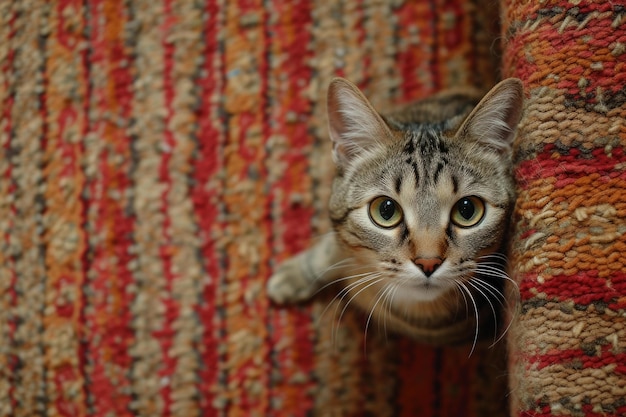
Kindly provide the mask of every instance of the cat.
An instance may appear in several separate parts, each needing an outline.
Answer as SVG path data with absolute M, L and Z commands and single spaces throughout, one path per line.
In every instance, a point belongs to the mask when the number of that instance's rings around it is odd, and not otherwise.
M 314 246 L 283 263 L 268 280 L 267 295 L 278 304 L 300 302 L 310 298 L 321 289 L 336 283 L 343 287 L 336 298 L 355 304 L 367 313 L 367 323 L 375 319 L 384 326 L 429 344 L 446 345 L 481 339 L 497 332 L 498 307 L 504 304 L 503 282 L 510 279 L 505 271 L 505 236 L 515 197 L 511 165 L 511 148 L 523 106 L 523 88 L 520 80 L 512 78 L 501 81 L 484 96 L 472 89 L 442 92 L 387 115 L 379 114 L 355 85 L 341 77 L 330 82 L 327 96 L 328 124 L 336 170 L 329 205 L 333 232 L 322 237 Z

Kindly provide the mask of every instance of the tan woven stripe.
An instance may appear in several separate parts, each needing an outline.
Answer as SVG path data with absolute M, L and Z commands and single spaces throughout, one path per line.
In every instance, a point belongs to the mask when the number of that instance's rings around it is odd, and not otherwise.
M 375 108 L 382 109 L 389 105 L 390 99 L 393 93 L 397 93 L 400 82 L 400 77 L 398 66 L 394 60 L 397 52 L 397 41 L 394 36 L 397 23 L 394 19 L 393 12 L 394 6 L 392 2 L 380 2 L 376 0 L 366 0 L 361 4 L 365 11 L 365 19 L 363 26 L 365 40 L 361 52 L 369 61 L 369 65 L 366 69 L 366 74 L 368 78 L 367 90 L 378 93 L 370 97 L 370 101 Z
M 165 406 L 160 391 L 163 381 L 158 374 L 163 365 L 163 352 L 155 333 L 164 327 L 164 307 L 162 300 L 167 297 L 163 266 L 159 253 L 160 246 L 163 242 L 163 215 L 160 210 L 164 184 L 159 182 L 159 171 L 164 140 L 164 102 L 163 79 L 164 67 L 162 41 L 163 8 L 160 2 L 145 0 L 133 3 L 132 15 L 134 19 L 131 23 L 139 29 L 133 42 L 136 46 L 133 65 L 136 72 L 132 105 L 134 121 L 131 133 L 136 138 L 134 144 L 137 162 L 133 175 L 135 190 L 133 208 L 136 218 L 134 234 L 136 243 L 133 251 L 137 261 L 133 268 L 137 296 L 132 306 L 133 319 L 136 341 L 131 353 L 135 360 L 131 373 L 133 391 L 137 397 L 132 406 L 134 411 L 141 415 L 161 415 Z
M 558 303 L 548 302 L 543 306 L 534 308 L 525 313 L 522 320 L 518 325 L 522 328 L 517 336 L 520 346 L 524 346 L 527 351 L 539 354 L 545 354 L 555 350 L 585 349 L 585 344 L 592 344 L 598 340 L 604 339 L 617 352 L 626 351 L 626 319 L 619 319 L 619 313 L 608 309 L 600 311 L 592 304 L 584 310 L 576 309 L 571 302 Z
M 581 368 L 558 364 L 554 364 L 541 369 L 530 368 L 518 379 L 519 391 L 524 393 L 524 399 L 529 402 L 529 409 L 537 402 L 543 402 L 549 404 L 553 413 L 569 414 L 566 410 L 574 411 L 577 405 L 585 403 L 589 398 L 593 398 L 593 404 L 598 412 L 606 411 L 619 404 L 621 398 L 626 397 L 626 380 L 622 374 L 616 374 L 614 370 L 618 364 L 612 364 L 599 368 Z
M 191 417 L 199 415 L 199 409 L 196 379 L 199 365 L 195 342 L 200 339 L 203 330 L 194 316 L 200 292 L 202 276 L 201 266 L 197 255 L 200 244 L 194 217 L 189 185 L 190 161 L 196 150 L 193 138 L 193 130 L 196 124 L 194 109 L 197 99 L 193 81 L 199 70 L 199 66 L 202 62 L 202 11 L 192 2 L 181 0 L 173 3 L 172 8 L 176 18 L 176 23 L 172 28 L 172 32 L 177 34 L 171 40 L 175 49 L 172 75 L 175 96 L 172 105 L 174 111 L 167 127 L 173 134 L 176 143 L 169 162 L 171 185 L 167 198 L 168 204 L 168 215 L 171 221 L 170 234 L 173 244 L 177 249 L 172 255 L 172 271 L 175 277 L 175 281 L 172 287 L 172 297 L 178 303 L 179 315 L 174 321 L 173 326 L 175 330 L 173 345 L 169 354 L 177 359 L 175 371 L 171 378 L 172 416 Z
M 618 107 L 602 113 L 589 112 L 585 109 L 579 108 L 574 108 L 566 103 L 567 92 L 555 89 L 539 88 L 531 91 L 531 95 L 528 99 L 526 105 L 525 116 L 520 123 L 518 139 L 516 145 L 520 151 L 533 151 L 538 145 L 558 142 L 567 147 L 578 146 L 589 149 L 594 147 L 617 146 L 620 142 L 620 138 L 626 134 L 626 108 Z
M 310 175 L 313 182 L 321 185 L 312 189 L 314 206 L 317 214 L 312 220 L 314 236 L 324 234 L 329 228 L 330 224 L 326 215 L 326 207 L 330 194 L 330 189 L 327 185 L 331 183 L 332 177 L 335 169 L 330 157 L 331 147 L 327 131 L 326 102 L 326 90 L 331 80 L 336 74 L 337 66 L 342 65 L 341 56 L 337 56 L 337 46 L 343 44 L 341 16 L 333 11 L 337 3 L 322 0 L 314 0 L 312 3 L 311 50 L 315 51 L 315 55 L 311 60 L 313 78 L 310 82 L 309 91 L 309 98 L 312 103 L 311 128 L 316 142 L 313 147 L 310 156 Z
M 463 10 L 459 11 L 447 8 L 443 5 L 444 10 L 432 13 L 435 18 L 438 45 L 434 53 L 438 62 L 438 75 L 441 87 L 445 87 L 463 85 L 471 85 L 472 75 L 468 67 L 467 58 L 474 46 L 471 42 L 452 42 L 445 36 L 458 36 L 462 39 L 471 39 L 471 34 L 474 29 L 471 24 L 461 24 L 462 21 L 470 18 Z M 459 33 L 454 34 L 453 29 L 458 27 Z M 465 5 L 471 7 L 471 2 L 465 2 Z M 431 7 L 441 8 L 441 5 Z
M 361 38 L 362 25 L 362 21 L 365 17 L 366 9 L 364 2 L 349 0 L 339 3 L 333 3 L 336 9 L 340 9 L 342 21 L 341 32 L 341 45 L 345 46 L 340 50 L 335 49 L 335 61 L 339 60 L 341 63 L 340 69 L 344 71 L 346 77 L 358 85 L 366 81 L 367 76 L 365 67 L 364 52 L 367 47 L 363 48 L 357 48 L 351 46 L 362 44 Z
M 19 295 L 13 314 L 21 320 L 14 333 L 15 344 L 20 347 L 14 351 L 20 363 L 12 377 L 21 382 L 14 385 L 13 397 L 17 402 L 13 416 L 18 417 L 29 417 L 43 412 L 45 407 L 41 400 L 44 396 L 44 365 L 42 345 L 42 312 L 44 304 L 44 293 L 45 273 L 41 247 L 42 243 L 41 226 L 43 207 L 39 198 L 42 191 L 40 187 L 43 152 L 41 146 L 44 120 L 39 110 L 40 94 L 42 90 L 44 57 L 39 45 L 41 28 L 47 26 L 45 1 L 29 0 L 21 2 L 8 2 L 19 12 L 15 21 L 15 35 L 13 45 L 19 45 L 14 60 L 14 67 L 20 69 L 15 75 L 15 100 L 11 115 L 14 149 L 20 149 L 11 160 L 16 190 L 13 197 L 17 214 L 11 241 L 14 247 L 10 252 L 21 255 L 16 258 L 15 269 L 19 277 L 15 288 Z

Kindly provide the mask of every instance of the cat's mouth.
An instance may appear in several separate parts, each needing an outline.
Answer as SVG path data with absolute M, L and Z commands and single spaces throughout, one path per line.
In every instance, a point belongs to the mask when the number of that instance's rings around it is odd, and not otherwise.
M 437 298 L 445 292 L 447 291 L 447 287 L 441 283 L 431 279 L 425 280 L 421 278 L 416 278 L 411 280 L 407 280 L 402 286 L 402 290 L 398 291 L 398 297 L 407 301 L 431 301 Z
M 440 295 L 445 289 L 443 285 L 429 281 L 427 282 L 423 282 L 417 283 L 412 285 L 414 289 L 424 294 L 427 294 L 433 297 Z
M 424 289 L 428 290 L 431 289 L 435 289 L 440 288 L 440 286 L 432 282 L 428 281 L 429 282 L 419 283 L 415 286 L 420 289 Z

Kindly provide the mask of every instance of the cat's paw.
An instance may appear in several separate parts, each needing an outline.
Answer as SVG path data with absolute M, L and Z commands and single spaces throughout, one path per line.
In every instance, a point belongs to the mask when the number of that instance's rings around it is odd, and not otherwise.
M 270 278 L 267 285 L 267 293 L 270 299 L 278 304 L 295 303 L 307 300 L 314 294 L 315 289 L 311 282 L 304 277 L 298 262 L 298 258 L 292 258 L 281 265 L 275 273 Z

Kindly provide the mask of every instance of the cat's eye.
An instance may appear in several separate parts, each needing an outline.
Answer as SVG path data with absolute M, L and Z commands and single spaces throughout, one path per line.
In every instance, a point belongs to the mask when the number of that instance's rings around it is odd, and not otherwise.
M 384 228 L 392 228 L 398 225 L 402 221 L 403 215 L 402 210 L 399 204 L 389 197 L 382 196 L 376 198 L 370 203 L 369 210 L 369 214 L 372 221 L 377 225 Z
M 481 198 L 474 196 L 467 196 L 469 197 L 464 197 L 457 201 L 452 210 L 451 215 L 451 221 L 456 225 L 460 227 L 466 228 L 474 226 L 480 222 L 484 216 L 485 212 L 485 204 Z

